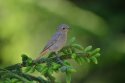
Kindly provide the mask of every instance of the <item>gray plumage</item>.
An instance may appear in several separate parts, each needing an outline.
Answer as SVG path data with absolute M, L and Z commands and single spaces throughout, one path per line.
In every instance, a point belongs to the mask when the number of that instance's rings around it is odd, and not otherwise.
M 55 34 L 49 41 L 45 46 L 42 52 L 41 51 L 41 55 L 36 59 L 40 59 L 41 56 L 48 52 L 56 52 L 56 53 L 64 47 L 66 43 L 67 39 L 67 33 L 69 29 L 68 25 L 64 24 L 62 24 L 58 26 L 57 31 Z

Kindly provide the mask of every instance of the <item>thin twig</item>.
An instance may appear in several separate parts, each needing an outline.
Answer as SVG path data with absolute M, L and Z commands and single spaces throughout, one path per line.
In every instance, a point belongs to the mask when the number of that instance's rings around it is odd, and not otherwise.
M 41 58 L 40 60 L 33 62 L 32 66 L 36 64 L 35 63 L 41 64 L 46 62 L 47 60 L 47 59 L 55 61 L 57 58 L 56 56 L 52 56 L 54 57 L 51 57 L 47 58 L 49 57 L 45 58 Z M 7 67 L 5 69 L 9 70 L 13 70 L 15 68 L 20 68 L 30 66 L 28 65 L 23 64 L 21 63 L 17 63 L 19 64 L 15 64 Z M 61 55 L 60 58 L 62 60 L 71 59 L 71 54 L 67 54 L 69 55 Z M 86 57 L 88 57 L 88 54 L 84 53 L 76 53 L 76 55 Z

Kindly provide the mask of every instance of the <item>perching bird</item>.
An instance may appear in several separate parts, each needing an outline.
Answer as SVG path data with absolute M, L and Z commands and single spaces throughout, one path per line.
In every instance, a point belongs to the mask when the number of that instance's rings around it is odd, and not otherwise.
M 41 57 L 42 56 L 47 53 L 50 52 L 55 52 L 56 53 L 64 47 L 66 43 L 67 39 L 67 33 L 69 30 L 69 26 L 65 24 L 62 24 L 57 27 L 57 31 L 53 37 L 52 37 L 50 41 L 48 41 L 48 42 L 40 54 L 36 59 L 37 60 L 39 60 Z

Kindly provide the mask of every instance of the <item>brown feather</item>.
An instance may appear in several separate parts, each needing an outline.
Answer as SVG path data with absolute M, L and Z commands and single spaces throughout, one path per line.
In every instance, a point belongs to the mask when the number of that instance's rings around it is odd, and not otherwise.
M 48 49 L 47 49 L 43 51 L 42 51 L 38 57 L 37 56 L 36 61 L 38 61 L 42 56 L 48 52 Z

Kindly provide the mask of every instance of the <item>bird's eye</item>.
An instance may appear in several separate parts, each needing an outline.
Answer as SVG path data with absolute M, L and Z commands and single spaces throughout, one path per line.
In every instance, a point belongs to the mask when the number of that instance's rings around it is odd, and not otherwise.
M 64 26 L 62 29 L 65 30 Z

